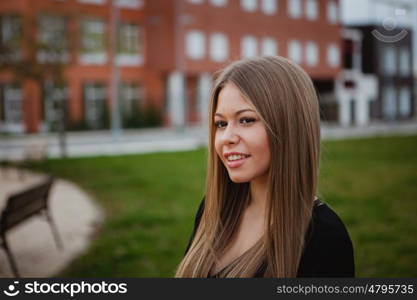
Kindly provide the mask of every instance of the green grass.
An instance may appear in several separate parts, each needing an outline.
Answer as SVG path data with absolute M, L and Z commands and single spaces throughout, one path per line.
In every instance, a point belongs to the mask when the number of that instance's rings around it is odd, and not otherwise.
M 46 170 L 56 175 L 73 181 L 91 193 L 108 214 L 106 220 L 87 253 L 73 262 L 60 276 L 97 277 L 171 277 L 182 256 L 191 231 L 195 212 L 204 192 L 206 149 L 185 152 L 59 160 L 51 160 L 34 167 L 39 170 Z M 357 277 L 417 277 L 417 136 L 406 137 L 391 137 L 327 142 L 323 143 L 320 182 L 320 198 L 329 204 L 345 222 L 354 244 Z

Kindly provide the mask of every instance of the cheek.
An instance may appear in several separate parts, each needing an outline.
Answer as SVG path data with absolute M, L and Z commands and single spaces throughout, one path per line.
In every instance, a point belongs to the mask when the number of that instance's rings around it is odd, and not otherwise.
M 215 134 L 214 139 L 214 148 L 218 156 L 219 154 L 220 158 L 222 153 L 220 152 L 222 151 L 219 139 L 217 135 L 218 134 Z
M 267 134 L 264 128 L 258 128 L 258 129 L 251 132 L 250 133 L 250 134 L 246 136 L 246 139 L 252 146 L 254 148 L 258 151 L 264 151 L 269 153 L 269 143 Z
M 270 162 L 270 150 L 269 141 L 266 132 L 263 130 L 252 137 L 252 141 L 258 141 L 255 143 L 253 143 L 253 151 L 257 153 L 259 163 L 265 164 L 269 164 Z
M 262 147 L 264 150 L 265 156 L 268 161 L 270 160 L 270 149 L 268 137 L 265 135 L 267 134 L 265 134 L 262 145 Z

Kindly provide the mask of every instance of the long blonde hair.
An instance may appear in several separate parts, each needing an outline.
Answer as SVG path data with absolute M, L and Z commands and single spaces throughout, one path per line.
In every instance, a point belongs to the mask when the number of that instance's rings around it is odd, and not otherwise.
M 253 104 L 267 131 L 271 155 L 271 162 L 268 174 L 267 211 L 264 235 L 255 245 L 221 272 L 220 277 L 253 277 L 260 266 L 266 266 L 264 277 L 295 277 L 303 251 L 305 234 L 311 218 L 314 198 L 317 191 L 320 149 L 320 123 L 318 99 L 311 79 L 299 66 L 282 57 L 262 57 L 237 61 L 226 67 L 216 79 L 211 96 L 209 114 L 209 143 L 204 212 L 190 248 L 177 269 L 175 277 L 207 277 L 214 264 L 221 256 L 237 231 L 243 211 L 250 201 L 249 183 L 236 183 L 232 182 L 225 167 L 214 149 L 214 139 L 215 133 L 214 116 L 220 91 L 228 83 L 234 83 L 249 102 Z

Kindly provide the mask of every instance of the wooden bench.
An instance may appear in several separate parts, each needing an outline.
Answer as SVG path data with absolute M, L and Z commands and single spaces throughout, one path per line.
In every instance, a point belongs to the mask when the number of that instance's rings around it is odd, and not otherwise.
M 20 224 L 31 217 L 42 213 L 46 218 L 49 224 L 56 244 L 58 248 L 63 249 L 62 242 L 59 237 L 58 231 L 49 211 L 48 206 L 49 191 L 53 183 L 53 177 L 49 177 L 41 183 L 20 192 L 10 195 L 7 200 L 6 205 L 0 217 L 0 242 L 6 253 L 13 272 L 16 277 L 20 277 L 15 260 L 11 252 L 6 239 L 6 235 L 7 231 Z

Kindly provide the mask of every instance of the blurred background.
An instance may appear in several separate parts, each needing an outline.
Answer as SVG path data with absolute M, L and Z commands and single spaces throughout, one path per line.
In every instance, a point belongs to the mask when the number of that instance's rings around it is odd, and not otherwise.
M 311 77 L 319 95 L 322 123 L 323 146 L 319 196 L 339 213 L 347 226 L 356 250 L 357 277 L 417 277 L 417 100 L 417 0 L 63 0 L 0 0 L 0 159 L 1 163 L 0 210 L 6 208 L 8 195 L 22 191 L 42 179 L 42 175 L 53 174 L 57 178 L 50 194 L 52 214 L 64 243 L 64 250 L 56 249 L 47 225 L 32 219 L 8 232 L 9 244 L 23 276 L 64 276 L 171 277 L 181 259 L 192 228 L 194 215 L 204 192 L 206 160 L 208 102 L 214 73 L 234 60 L 247 57 L 278 55 L 287 57 L 303 67 Z M 0 276 L 12 276 L 7 255 L 0 250 Z

